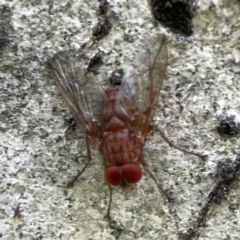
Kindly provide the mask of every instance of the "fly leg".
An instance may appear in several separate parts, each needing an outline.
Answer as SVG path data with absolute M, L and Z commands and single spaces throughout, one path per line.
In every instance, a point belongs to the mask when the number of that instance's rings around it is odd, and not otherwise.
M 110 196 L 109 194 L 109 202 L 107 212 L 105 216 L 103 217 L 106 219 L 110 220 L 111 219 L 110 214 L 111 207 L 112 201 L 112 188 L 110 184 L 108 184 Z
M 153 128 L 156 129 L 158 131 L 161 136 L 170 147 L 177 149 L 185 153 L 194 155 L 200 157 L 203 161 L 204 159 L 205 161 L 206 155 L 200 153 L 196 153 L 196 152 L 186 150 L 177 146 L 172 142 L 169 139 L 159 128 Z
M 158 182 L 151 171 L 148 169 L 147 164 L 143 158 L 141 157 L 143 156 L 139 156 L 138 160 L 143 167 L 144 169 L 149 175 L 155 183 L 157 186 L 160 192 L 164 194 L 168 201 L 168 202 L 172 202 L 173 199 L 169 196 L 169 195 L 162 187 Z
M 69 183 L 68 181 L 67 187 L 73 187 L 74 184 L 77 180 L 82 174 L 85 171 L 89 164 L 92 159 L 91 156 L 91 151 L 90 149 L 88 137 L 86 135 L 86 141 L 87 153 L 87 157 L 88 161 L 87 162 L 81 171 L 78 171 L 78 173 Z

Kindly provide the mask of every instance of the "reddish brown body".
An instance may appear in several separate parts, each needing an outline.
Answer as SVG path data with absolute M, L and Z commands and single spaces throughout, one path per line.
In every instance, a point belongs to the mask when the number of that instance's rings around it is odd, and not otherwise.
M 142 175 L 141 170 L 136 164 L 139 156 L 142 144 L 144 140 L 142 136 L 140 131 L 139 131 L 133 127 L 129 128 L 132 121 L 131 117 L 126 113 L 126 108 L 122 103 L 126 101 L 118 102 L 120 91 L 119 86 L 114 86 L 106 90 L 106 97 L 107 95 L 106 103 L 108 111 L 105 115 L 105 120 L 106 124 L 104 130 L 99 149 L 102 153 L 104 157 L 106 170 L 105 171 L 105 177 L 106 181 L 113 185 L 120 185 L 125 191 L 129 191 L 131 188 L 131 184 L 135 183 L 140 180 Z
M 141 147 L 142 143 L 141 138 L 141 133 L 137 134 L 136 132 L 131 131 L 126 127 L 128 126 L 123 126 L 125 127 L 119 130 L 107 131 L 104 133 L 102 142 L 99 149 L 103 154 L 105 159 L 105 165 L 108 166 L 117 166 L 129 163 L 133 163 L 137 162 Z M 114 116 L 111 120 L 111 124 L 115 124 L 117 120 L 118 121 Z
M 106 126 L 105 130 L 103 134 L 103 138 L 101 143 L 99 149 L 103 154 L 105 159 L 105 166 L 112 166 L 116 165 L 117 166 L 122 165 L 128 163 L 133 163 L 137 162 L 138 157 L 140 153 L 141 146 L 143 142 L 143 139 L 140 132 L 135 129 L 129 129 L 128 126 L 131 121 L 130 117 L 126 113 L 123 106 L 116 102 L 116 96 L 118 93 L 118 87 L 114 87 L 107 90 L 109 92 L 113 92 L 110 99 L 108 99 L 109 105 L 109 109 L 111 109 L 108 114 L 107 119 Z
M 167 66 L 167 50 L 166 39 L 162 34 L 154 40 L 148 40 L 144 53 L 135 63 L 134 69 L 126 73 L 121 85 L 112 85 L 105 89 L 97 84 L 84 70 L 74 62 L 69 61 L 68 56 L 64 53 L 59 53 L 55 55 L 50 63 L 52 71 L 55 77 L 55 82 L 61 93 L 74 119 L 82 131 L 86 134 L 87 138 L 88 161 L 83 169 L 74 179 L 74 181 L 82 174 L 88 165 L 91 158 L 91 154 L 88 142 L 88 138 L 104 156 L 105 178 L 110 190 L 110 198 L 107 217 L 109 217 L 112 198 L 112 190 L 111 185 L 115 186 L 119 185 L 122 189 L 127 191 L 131 189 L 134 184 L 140 180 L 142 173 L 140 165 L 146 170 L 162 192 L 170 199 L 168 195 L 157 182 L 155 178 L 148 168 L 141 155 L 141 147 L 147 135 L 152 128 L 152 120 L 158 101 Z M 180 150 L 183 150 L 174 146 L 165 136 L 159 129 L 161 135 L 170 145 Z

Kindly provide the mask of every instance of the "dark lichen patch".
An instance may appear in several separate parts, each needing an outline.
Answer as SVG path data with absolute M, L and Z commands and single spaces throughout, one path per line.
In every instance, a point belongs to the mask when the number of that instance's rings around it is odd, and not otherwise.
M 164 26 L 169 28 L 172 32 L 176 33 L 180 33 L 188 36 L 192 35 L 193 32 L 192 27 L 192 19 L 195 11 L 197 7 L 195 6 L 197 5 L 196 0 L 149 0 L 149 2 L 153 16 L 157 20 Z
M 92 36 L 95 37 L 96 40 L 100 40 L 101 39 L 105 36 L 108 35 L 111 29 L 112 25 L 110 21 L 108 16 L 102 16 L 98 18 L 97 23 L 94 27 L 92 31 Z
M 87 68 L 88 72 L 89 71 L 95 72 L 98 67 L 103 63 L 103 57 L 101 53 L 102 52 L 96 52 L 98 53 L 94 54 L 94 56 L 90 58 Z
M 189 227 L 187 231 L 179 233 L 179 239 L 184 240 L 188 240 L 193 239 L 198 237 L 200 233 L 199 228 L 206 227 L 206 223 L 212 208 L 216 204 L 220 205 L 224 197 L 230 192 L 231 188 L 233 182 L 237 181 L 239 176 L 240 164 L 240 158 L 238 155 L 235 160 L 228 159 L 224 161 L 218 162 L 215 175 L 216 181 L 214 185 L 208 195 L 203 206 L 199 212 L 196 221 L 191 224 L 193 225 Z
M 9 43 L 11 40 L 9 36 L 9 34 L 11 34 L 13 32 L 11 24 L 11 12 L 9 8 L 6 6 L 4 5 L 0 7 L 0 47 L 2 47 Z
M 234 115 L 226 116 L 224 115 L 219 117 L 219 122 L 217 127 L 216 128 L 217 132 L 225 137 L 233 137 L 239 134 L 239 126 Z
M 235 179 L 235 178 L 239 176 L 240 164 L 240 156 L 238 155 L 234 161 L 233 161 L 229 159 L 225 162 L 219 162 L 217 166 L 217 170 L 216 177 L 220 179 L 219 180 L 223 181 L 227 184 L 231 183 L 231 181 Z
M 106 15 L 109 9 L 109 2 L 106 0 L 100 0 L 99 3 L 100 1 L 97 11 L 97 15 L 101 15 L 99 16 L 103 15 Z
M 102 0 L 98 1 L 100 2 L 97 10 L 96 13 L 98 16 L 97 22 L 93 28 L 92 31 L 92 35 L 96 40 L 100 40 L 101 39 L 105 36 L 108 35 L 111 30 L 112 26 L 110 19 L 110 16 L 108 15 L 109 7 L 109 2 L 106 0 Z

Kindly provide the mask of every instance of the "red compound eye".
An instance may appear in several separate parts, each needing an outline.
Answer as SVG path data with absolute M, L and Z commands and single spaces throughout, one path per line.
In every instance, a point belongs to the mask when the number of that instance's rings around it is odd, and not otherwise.
M 107 168 L 105 172 L 105 177 L 106 181 L 112 185 L 116 186 L 119 185 L 122 177 L 122 175 L 120 167 L 114 166 Z
M 123 178 L 129 183 L 135 183 L 139 181 L 141 179 L 142 173 L 141 169 L 137 165 L 133 164 L 126 164 L 122 166 L 113 166 L 106 169 L 105 174 L 105 178 L 107 182 L 114 186 L 116 186 L 120 184 L 122 178 Z
M 142 174 L 142 172 L 139 166 L 138 166 L 134 164 L 126 164 L 122 166 L 122 176 L 126 181 L 130 183 L 134 183 L 138 182 L 141 178 Z

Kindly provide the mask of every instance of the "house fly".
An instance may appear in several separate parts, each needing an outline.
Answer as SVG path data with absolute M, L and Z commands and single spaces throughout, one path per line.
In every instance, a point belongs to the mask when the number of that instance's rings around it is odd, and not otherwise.
M 129 192 L 133 187 L 142 177 L 142 168 L 147 172 L 157 185 L 159 189 L 166 197 L 170 202 L 171 198 L 163 189 L 149 169 L 141 154 L 141 148 L 148 134 L 153 128 L 152 121 L 158 102 L 161 88 L 164 80 L 168 62 L 167 40 L 164 35 L 160 35 L 156 39 L 151 41 L 149 46 L 141 57 L 138 66 L 126 73 L 120 85 L 110 85 L 106 89 L 95 82 L 89 75 L 85 73 L 84 69 L 71 62 L 64 53 L 58 53 L 50 60 L 50 68 L 54 76 L 55 83 L 59 90 L 75 121 L 79 127 L 86 136 L 86 141 L 88 161 L 83 168 L 73 180 L 70 185 L 84 172 L 91 160 L 91 153 L 89 145 L 89 141 L 100 151 L 104 159 L 103 163 L 105 168 L 104 177 L 110 191 L 110 197 L 106 217 L 110 219 L 110 211 L 112 200 L 112 186 L 120 186 L 124 191 Z M 156 129 L 169 145 L 182 151 L 188 153 L 203 157 L 201 154 L 191 152 L 180 148 L 173 144 L 164 134 L 160 129 Z

